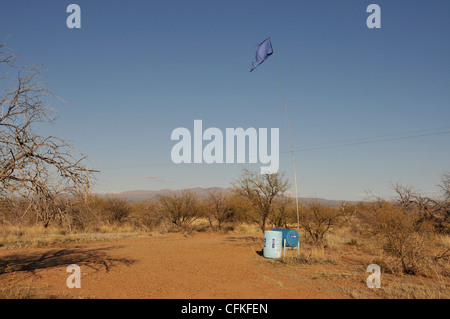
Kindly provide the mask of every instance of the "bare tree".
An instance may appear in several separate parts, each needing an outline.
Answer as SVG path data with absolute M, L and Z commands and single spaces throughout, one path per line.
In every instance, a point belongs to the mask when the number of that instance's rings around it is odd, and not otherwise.
M 390 186 L 395 190 L 396 194 L 397 192 L 397 197 L 395 201 L 399 206 L 406 207 L 410 207 L 414 206 L 425 212 L 426 211 L 430 211 L 432 205 L 432 201 L 430 198 L 423 196 L 417 192 L 411 187 L 402 185 L 398 183 Z
M 265 231 L 267 219 L 273 208 L 275 198 L 284 193 L 288 189 L 289 185 L 288 180 L 285 178 L 284 173 L 266 174 L 260 174 L 244 169 L 241 177 L 232 184 L 236 193 L 248 201 L 252 206 L 254 210 L 254 214 L 252 217 L 253 221 L 257 223 L 262 231 L 263 233 Z
M 449 178 L 446 173 L 441 178 L 442 184 L 438 186 L 441 188 L 442 192 L 441 196 L 433 198 L 415 192 L 412 188 L 397 184 L 393 187 L 397 194 L 397 197 L 394 202 L 399 206 L 405 209 L 416 209 L 420 214 L 421 218 L 420 222 L 425 221 L 429 221 L 433 223 L 437 232 L 444 233 L 450 233 L 450 202 L 447 191 L 449 190 L 450 182 L 445 178 Z
M 232 219 L 235 213 L 235 210 L 232 199 L 232 194 L 226 193 L 223 191 L 219 191 L 217 192 L 210 192 L 206 199 L 207 208 L 208 212 L 206 217 L 210 223 L 212 229 L 213 227 L 213 221 L 217 221 L 217 227 L 220 231 L 224 223 Z
M 39 134 L 39 128 L 46 125 L 55 123 L 54 112 L 48 107 L 51 100 L 57 98 L 55 94 L 49 91 L 39 81 L 42 71 L 42 67 L 28 66 L 18 60 L 18 56 L 13 54 L 3 43 L 0 47 L 0 103 L 1 107 L 0 124 L 0 196 L 19 196 L 30 200 L 30 208 L 35 207 L 41 215 L 39 217 L 47 227 L 49 221 L 54 218 L 56 210 L 47 204 L 53 202 L 57 194 L 80 191 L 86 180 L 86 168 L 84 164 L 85 156 L 79 154 L 64 140 L 55 136 L 43 136 Z
M 441 189 L 443 197 L 443 201 L 448 202 L 450 202 L 450 173 L 444 173 L 441 178 L 441 183 L 439 186 Z
M 294 200 L 292 197 L 289 197 L 284 194 L 282 194 L 275 200 L 274 205 L 275 203 L 274 209 L 270 215 L 269 213 L 269 219 L 275 228 L 286 228 L 289 223 L 293 221 L 293 217 L 295 213 L 295 207 L 293 206 Z
M 441 178 L 441 183 L 439 186 L 441 190 L 441 196 L 440 200 L 434 200 L 436 214 L 437 226 L 437 230 L 442 233 L 450 234 L 450 173 L 444 173 Z

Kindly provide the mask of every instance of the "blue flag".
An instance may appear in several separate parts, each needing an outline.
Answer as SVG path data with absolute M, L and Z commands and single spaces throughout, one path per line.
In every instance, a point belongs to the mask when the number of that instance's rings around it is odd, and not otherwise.
M 250 71 L 251 72 L 259 65 L 265 61 L 269 56 L 273 54 L 273 51 L 271 43 L 270 38 L 268 38 L 261 43 L 260 43 L 256 53 L 256 56 L 252 63 L 252 67 Z

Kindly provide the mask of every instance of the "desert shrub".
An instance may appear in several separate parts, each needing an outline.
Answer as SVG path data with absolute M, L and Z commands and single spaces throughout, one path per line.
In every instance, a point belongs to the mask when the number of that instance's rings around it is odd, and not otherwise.
M 215 229 L 222 230 L 224 224 L 235 221 L 239 218 L 240 207 L 236 197 L 232 193 L 228 193 L 223 191 L 215 192 L 210 192 L 204 202 L 205 206 L 205 218 L 209 221 L 211 229 Z
M 325 235 L 330 231 L 337 225 L 341 224 L 342 220 L 342 215 L 339 209 L 333 207 L 321 205 L 315 200 L 311 205 L 302 207 L 301 212 L 299 218 L 299 225 L 306 233 L 309 239 L 316 245 L 323 245 L 325 242 Z
M 170 194 L 161 196 L 159 200 L 160 207 L 162 216 L 175 226 L 182 229 L 187 230 L 192 223 L 203 215 L 204 212 L 199 202 L 199 201 L 193 193 L 189 191 L 183 191 L 181 192 L 174 192 Z
M 11 225 L 26 226 L 30 226 L 40 222 L 44 227 L 48 227 L 50 223 L 56 220 L 59 214 L 57 207 L 59 207 L 59 202 L 58 195 L 50 199 L 44 200 L 40 198 L 34 198 L 30 199 L 9 197 L 2 198 L 0 206 L 0 215 L 3 222 Z
M 0 225 L 5 223 L 7 218 L 7 208 L 6 201 L 2 198 L 0 198 Z
M 89 206 L 84 199 L 80 198 L 76 198 L 71 200 L 67 200 L 61 207 L 62 214 L 61 219 L 61 226 L 68 228 L 70 232 L 77 230 L 85 230 L 88 226 L 92 226 L 97 225 L 101 222 L 101 216 Z
M 16 225 L 23 220 L 23 213 L 21 217 L 20 211 L 25 208 L 21 200 L 8 198 L 0 198 L 0 224 L 5 224 Z
M 430 245 L 434 236 L 432 224 L 424 217 L 423 211 L 415 207 L 400 205 L 384 201 L 380 201 L 374 205 L 369 206 L 369 226 L 371 232 L 385 253 L 395 258 L 401 267 L 402 272 L 408 274 L 416 274 L 422 271 L 428 257 L 432 257 L 427 254 L 430 250 Z
M 129 221 L 135 228 L 144 230 L 149 231 L 155 230 L 157 228 L 163 223 L 164 217 L 161 212 L 160 206 L 156 202 L 152 201 L 148 201 L 146 202 L 140 203 L 132 205 L 131 210 L 129 217 Z
M 130 213 L 131 209 L 129 205 L 125 199 L 114 196 L 110 196 L 105 198 L 104 206 L 100 208 L 104 216 L 109 223 L 115 223 L 119 224 L 124 222 Z
M 131 211 L 131 207 L 125 199 L 115 196 L 108 196 L 104 197 L 98 196 L 89 196 L 87 203 L 87 207 L 91 210 L 92 214 L 96 216 L 98 221 L 99 225 L 104 224 L 120 224 L 126 221 L 128 216 Z
M 357 216 L 358 208 L 357 204 L 347 203 L 349 202 L 345 202 L 341 204 L 340 204 L 338 208 L 339 211 L 342 218 L 345 222 L 348 222 L 355 218 Z

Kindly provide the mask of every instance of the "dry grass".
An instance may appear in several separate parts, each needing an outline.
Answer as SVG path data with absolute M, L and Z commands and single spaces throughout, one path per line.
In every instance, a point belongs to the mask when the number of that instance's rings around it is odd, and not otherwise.
M 137 232 L 129 227 L 101 226 L 81 232 L 68 233 L 64 230 L 52 227 L 45 228 L 39 225 L 25 227 L 13 226 L 0 226 L 0 247 L 9 249 L 22 248 L 35 248 L 52 246 L 61 244 L 78 243 L 87 243 L 91 242 L 113 240 L 122 238 L 137 237 L 143 237 L 152 236 L 152 233 Z
M 323 247 L 311 246 L 302 246 L 301 251 L 299 256 L 296 249 L 291 251 L 289 250 L 286 251 L 286 257 L 283 255 L 280 261 L 285 264 L 296 265 L 322 265 L 326 264 L 333 265 L 338 265 L 340 262 L 339 256 L 337 253 L 329 251 Z
M 238 223 L 234 225 L 233 226 L 231 233 L 240 234 L 256 234 L 261 235 L 262 233 L 260 227 L 255 224 L 242 223 Z
M 387 286 L 382 288 L 382 294 L 383 298 L 394 299 L 450 299 L 450 285 L 443 282 L 420 282 L 420 279 L 416 282 L 405 282 L 398 280 Z
M 437 247 L 443 249 L 443 250 L 450 249 L 450 236 L 446 235 L 439 235 L 438 237 L 437 235 L 436 241 Z
M 50 226 L 46 228 L 38 224 L 31 226 L 17 226 L 0 224 L 0 248 L 12 249 L 23 248 L 32 248 L 47 247 L 61 244 L 78 243 L 88 243 L 92 242 L 114 240 L 123 238 L 138 237 L 154 237 L 169 232 L 178 232 L 182 231 L 185 235 L 191 235 L 197 232 L 204 232 L 211 231 L 209 222 L 206 219 L 202 218 L 193 222 L 190 228 L 181 230 L 179 227 L 174 227 L 166 223 L 161 224 L 158 228 L 151 232 L 140 229 L 128 224 L 116 225 L 102 225 L 86 227 L 83 231 L 75 230 L 71 232 L 57 227 Z M 234 225 L 226 225 L 223 231 L 227 231 L 238 234 L 261 234 L 261 230 L 256 225 L 239 223 Z
M 341 291 L 345 292 L 350 298 L 357 299 L 450 299 L 450 284 L 448 280 L 434 280 L 421 277 L 406 275 L 392 275 L 383 273 L 381 279 L 381 288 L 377 289 L 378 288 L 368 289 L 363 282 L 359 287 L 351 287 L 341 286 Z

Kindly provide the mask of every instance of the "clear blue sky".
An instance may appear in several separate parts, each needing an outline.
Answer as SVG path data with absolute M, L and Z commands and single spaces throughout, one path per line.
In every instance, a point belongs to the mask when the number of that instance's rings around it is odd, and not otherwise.
M 193 120 L 202 119 L 204 127 L 280 128 L 280 170 L 285 172 L 293 185 L 293 174 L 287 126 L 274 57 L 270 57 L 253 72 L 249 73 L 258 43 L 271 36 L 280 70 L 292 128 L 300 197 L 358 200 L 368 190 L 385 198 L 394 195 L 389 183 L 401 182 L 424 192 L 434 191 L 442 173 L 450 171 L 450 2 L 446 0 L 423 1 L 352 1 L 348 0 L 334 1 L 136 1 L 42 1 L 4 0 L 0 13 L 0 40 L 10 35 L 7 43 L 29 63 L 42 64 L 47 70 L 41 79 L 70 106 L 54 102 L 59 118 L 52 131 L 69 140 L 91 159 L 91 167 L 101 171 L 94 189 L 99 192 L 130 190 L 221 186 L 229 187 L 232 180 L 238 177 L 243 167 L 257 170 L 260 165 L 223 164 L 177 165 L 171 162 L 170 151 L 175 142 L 170 139 L 171 131 L 178 127 L 193 129 Z M 66 7 L 74 2 L 81 7 L 81 29 L 68 29 Z M 374 2 L 381 7 L 381 29 L 368 29 L 366 7 Z

